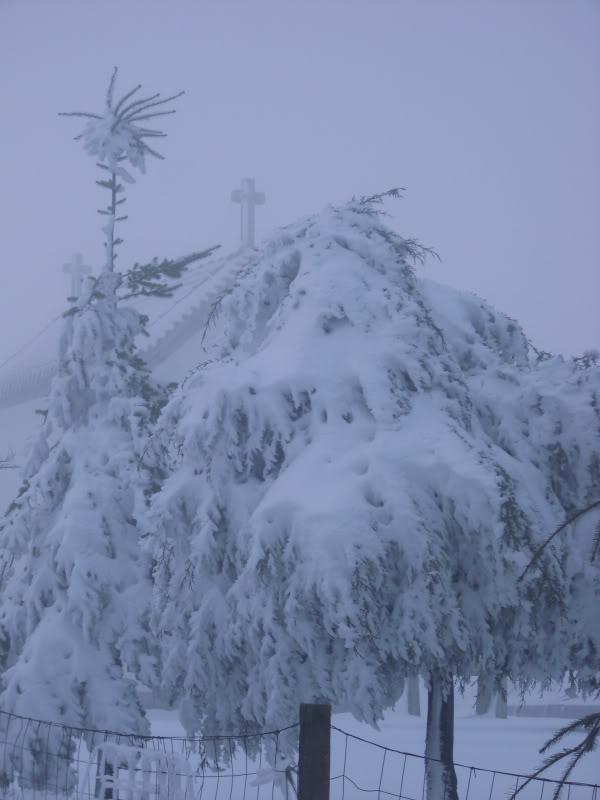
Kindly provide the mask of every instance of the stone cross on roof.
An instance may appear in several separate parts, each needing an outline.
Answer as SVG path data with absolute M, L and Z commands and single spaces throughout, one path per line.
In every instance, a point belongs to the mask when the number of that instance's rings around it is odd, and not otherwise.
M 241 184 L 241 188 L 232 192 L 231 197 L 233 202 L 240 203 L 241 209 L 241 248 L 255 247 L 255 207 L 265 203 L 265 193 L 255 191 L 255 180 L 252 178 L 245 178 Z
M 63 265 L 63 271 L 71 275 L 71 292 L 69 298 L 75 300 L 79 297 L 82 281 L 84 276 L 91 273 L 91 268 L 84 264 L 81 254 L 78 253 L 73 256 L 72 261 Z

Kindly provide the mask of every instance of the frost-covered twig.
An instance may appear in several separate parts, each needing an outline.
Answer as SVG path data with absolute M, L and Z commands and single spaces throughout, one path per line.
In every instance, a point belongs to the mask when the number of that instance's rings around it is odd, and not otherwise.
M 402 192 L 407 190 L 403 187 L 396 187 L 386 191 L 367 196 L 362 196 L 356 201 L 354 197 L 352 202 L 357 202 L 358 205 L 365 206 L 376 204 L 382 205 L 385 199 L 389 197 L 396 199 L 402 199 Z
M 203 345 L 207 334 L 211 326 L 215 324 L 219 314 L 223 300 L 232 293 L 234 286 L 231 286 L 222 293 L 212 305 L 208 316 L 204 326 L 203 333 L 200 344 Z
M 553 540 L 557 536 L 571 524 L 575 522 L 580 518 L 597 508 L 600 508 L 600 499 L 597 499 L 583 508 L 579 509 L 574 512 L 556 528 L 552 534 L 535 550 L 531 559 L 519 577 L 520 582 L 528 572 L 535 564 L 545 549 Z M 592 550 L 592 561 L 600 547 L 600 522 L 597 527 Z
M 600 365 L 600 351 L 596 350 L 589 350 L 584 352 L 582 356 L 574 357 L 573 360 L 579 369 L 588 369 L 592 367 Z
M 566 748 L 547 758 L 536 772 L 529 776 L 524 784 L 512 794 L 509 800 L 513 800 L 522 789 L 546 770 L 555 764 L 567 758 L 571 759 L 557 786 L 552 800 L 558 800 L 560 792 L 572 771 L 583 756 L 595 750 L 600 740 L 600 712 L 586 716 L 562 728 L 544 744 L 540 751 L 542 754 L 561 741 L 566 735 L 582 731 L 586 732 L 584 737 L 578 744 L 571 748 Z M 600 498 L 573 513 L 562 523 L 553 532 L 537 549 L 525 569 L 519 577 L 519 582 L 535 564 L 545 549 L 552 541 L 556 537 L 570 525 L 596 509 L 600 508 Z M 592 545 L 591 558 L 592 562 L 600 551 L 600 520 L 596 523 L 594 539 Z
M 389 216 L 389 213 L 379 208 L 373 207 L 383 205 L 386 198 L 391 197 L 397 199 L 402 197 L 401 192 L 406 190 L 402 187 L 396 187 L 385 191 L 368 196 L 362 195 L 359 197 L 353 196 L 347 206 L 352 208 L 355 213 L 364 214 L 370 216 Z
M 548 360 L 552 358 L 552 355 L 548 352 L 544 350 L 541 350 L 535 347 L 532 342 L 528 338 L 527 342 L 528 344 L 534 352 L 536 356 L 536 363 L 541 363 Z
M 216 245 L 205 250 L 187 255 L 177 259 L 164 259 L 159 262 L 156 258 L 146 264 L 140 264 L 136 263 L 132 269 L 125 273 L 122 285 L 126 288 L 126 293 L 119 297 L 121 301 L 140 296 L 148 296 L 169 298 L 182 284 L 172 282 L 179 280 L 189 265 L 212 255 L 221 245 Z
M 414 238 L 404 239 L 403 242 L 408 257 L 414 262 L 423 265 L 426 261 L 428 257 L 433 257 L 440 261 L 441 261 L 441 257 L 433 248 L 423 245 Z

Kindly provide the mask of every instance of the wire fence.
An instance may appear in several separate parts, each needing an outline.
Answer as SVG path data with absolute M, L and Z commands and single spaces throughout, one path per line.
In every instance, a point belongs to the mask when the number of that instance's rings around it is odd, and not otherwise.
M 286 753 L 300 732 L 300 723 L 278 730 L 196 738 L 144 736 L 85 729 L 21 717 L 0 711 L 0 800 L 82 800 L 92 798 L 107 800 L 278 800 L 296 800 L 298 789 L 298 766 Z M 357 800 L 366 796 L 383 800 L 426 800 L 425 756 L 393 749 L 349 733 L 330 725 L 328 800 Z M 455 763 L 458 785 L 458 795 L 461 800 L 506 800 L 529 779 L 525 775 Z M 518 795 L 519 800 L 551 800 L 559 784 L 555 779 L 539 777 L 530 781 Z M 561 787 L 560 800 L 600 800 L 599 785 L 568 781 Z
M 209 736 L 192 739 L 176 737 L 141 736 L 105 731 L 89 730 L 20 717 L 0 711 L 0 800 L 82 800 L 89 798 L 108 800 L 255 800 L 296 797 L 296 766 L 284 756 L 280 749 L 283 734 L 292 735 L 299 723 L 280 730 L 227 736 Z
M 396 750 L 348 733 L 332 725 L 331 758 L 330 800 L 357 800 L 368 796 L 382 800 L 424 800 L 426 792 L 425 767 L 427 760 L 425 756 Z M 475 767 L 454 762 L 458 785 L 458 795 L 461 800 L 506 800 L 529 779 L 527 775 Z M 518 800 L 551 800 L 560 782 L 554 779 L 538 777 L 530 781 L 518 794 Z M 600 786 L 572 781 L 564 783 L 560 793 L 561 800 L 600 800 Z

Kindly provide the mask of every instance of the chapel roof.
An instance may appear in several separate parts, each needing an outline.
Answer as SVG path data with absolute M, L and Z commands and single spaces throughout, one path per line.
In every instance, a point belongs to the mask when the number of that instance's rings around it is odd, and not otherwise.
M 138 310 L 148 316 L 148 336 L 142 343 L 141 351 L 151 367 L 155 367 L 166 359 L 206 323 L 211 307 L 234 280 L 244 261 L 244 255 L 239 252 L 226 256 L 211 256 L 192 265 L 184 273 L 178 287 L 171 298 L 142 297 L 132 301 Z M 62 326 L 62 315 L 58 315 L 44 326 L 11 357 L 0 365 L 0 408 L 11 407 L 44 396 L 48 391 L 52 377 L 56 370 L 59 339 Z

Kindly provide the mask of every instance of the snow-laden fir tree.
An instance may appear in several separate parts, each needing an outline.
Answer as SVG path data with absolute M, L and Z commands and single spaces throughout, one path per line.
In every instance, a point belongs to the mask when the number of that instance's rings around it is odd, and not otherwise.
M 114 102 L 115 69 L 102 114 L 83 114 L 89 120 L 81 137 L 88 152 L 98 159 L 104 176 L 99 184 L 111 194 L 107 209 L 103 209 L 106 258 L 99 276 L 85 280 L 80 298 L 65 315 L 57 374 L 51 386 L 45 420 L 25 469 L 23 486 L 0 528 L 0 620 L 3 670 L 0 680 L 0 709 L 4 712 L 70 726 L 147 733 L 149 727 L 131 676 L 152 684 L 157 663 L 148 624 L 152 564 L 140 550 L 138 518 L 146 496 L 156 489 L 160 475 L 139 465 L 150 431 L 166 398 L 165 390 L 155 384 L 137 350 L 137 338 L 145 332 L 145 319 L 126 300 L 139 294 L 169 295 L 186 264 L 204 255 L 199 253 L 183 259 L 139 265 L 124 273 L 115 270 L 118 208 L 124 200 L 122 181 L 131 181 L 130 168 L 143 169 L 146 154 L 158 155 L 143 142 L 156 132 L 137 126 L 163 102 L 154 97 L 134 101 L 135 90 Z M 18 721 L 2 714 L 6 782 L 18 771 L 21 786 L 69 788 L 69 760 L 75 741 L 59 728 Z
M 536 567 L 518 580 L 553 518 L 589 491 L 599 423 L 592 403 L 599 384 L 597 370 L 578 386 L 573 366 L 558 360 L 536 367 L 520 326 L 476 298 L 416 277 L 411 261 L 427 254 L 415 241 L 404 239 L 386 227 L 373 198 L 330 209 L 287 229 L 249 260 L 232 291 L 223 297 L 206 337 L 207 360 L 164 409 L 155 438 L 156 463 L 171 474 L 152 501 L 155 574 L 153 624 L 162 641 L 164 686 L 179 705 L 188 734 L 275 729 L 296 721 L 299 702 L 326 702 L 372 724 L 399 698 L 405 676 L 419 672 L 429 684 L 427 741 L 429 797 L 457 796 L 452 757 L 453 682 L 481 674 L 499 684 L 507 676 L 523 685 L 562 675 L 569 650 L 569 553 L 565 542 L 554 542 L 539 556 Z M 294 749 L 293 732 L 280 738 L 281 751 Z
M 585 698 L 600 698 L 600 628 L 597 617 L 600 606 L 600 449 L 591 459 L 588 478 L 589 490 L 582 496 L 575 495 L 565 462 L 577 460 L 576 444 L 561 425 L 554 428 L 563 442 L 555 442 L 551 455 L 554 460 L 558 459 L 556 466 L 557 483 L 565 497 L 567 513 L 564 519 L 541 544 L 524 572 L 536 569 L 539 556 L 556 538 L 569 535 L 577 541 L 577 547 L 571 549 L 572 561 L 570 568 L 569 616 L 572 627 L 572 642 L 567 661 L 570 685 L 567 690 L 570 696 L 580 693 Z M 530 781 L 558 763 L 564 764 L 564 770 L 554 789 L 553 800 L 558 800 L 563 787 L 580 760 L 596 750 L 600 739 L 600 713 L 593 712 L 561 728 L 543 744 L 539 752 L 545 755 L 543 763 L 519 788 L 512 797 L 526 787 Z M 564 403 L 564 393 L 571 395 L 570 400 L 587 401 L 595 414 L 596 420 L 590 426 L 590 433 L 600 425 L 600 393 L 597 387 L 597 375 L 600 359 L 599 351 L 588 351 L 581 357 L 573 360 L 569 374 L 555 372 L 553 379 L 555 387 L 554 403 Z M 569 410 L 576 420 L 583 411 L 571 401 Z M 565 737 L 574 734 L 582 734 L 578 741 L 565 743 Z M 592 432 L 592 441 L 598 443 Z

